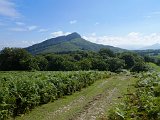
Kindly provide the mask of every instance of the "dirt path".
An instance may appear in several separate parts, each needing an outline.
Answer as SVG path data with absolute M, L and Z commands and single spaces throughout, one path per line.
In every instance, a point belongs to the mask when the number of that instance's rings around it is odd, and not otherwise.
M 119 96 L 118 89 L 117 87 L 112 88 L 114 89 L 108 90 L 107 89 L 101 94 L 97 95 L 94 97 L 92 98 L 94 99 L 87 103 L 87 104 L 83 109 L 83 111 L 78 114 L 73 118 L 70 120 L 96 120 L 98 118 L 106 118 L 105 113 L 106 115 L 106 108 L 111 106 L 114 103 L 111 103 L 115 100 L 113 99 L 117 99 L 118 94 Z M 119 78 L 119 80 L 123 80 L 121 81 L 128 79 L 128 77 L 123 77 L 125 78 L 120 77 L 122 78 Z M 99 85 L 102 86 L 106 83 L 107 83 L 106 81 L 103 83 Z M 118 86 L 122 85 L 120 84 L 116 85 Z
M 82 90 L 81 92 L 78 92 L 72 95 L 62 99 L 55 101 L 55 102 L 44 105 L 35 109 L 30 113 L 21 117 L 17 118 L 17 120 L 95 120 L 98 118 L 106 118 L 106 114 L 109 109 L 116 103 L 117 103 L 122 94 L 121 92 L 127 89 L 129 84 L 132 84 L 135 79 L 131 76 L 121 75 L 116 75 L 112 77 L 104 80 L 100 80 L 96 82 L 91 86 Z
M 79 98 L 74 100 L 67 105 L 65 106 L 60 107 L 59 109 L 53 112 L 49 112 L 46 116 L 48 117 L 45 117 L 49 120 L 55 118 L 57 118 L 62 114 L 66 113 L 71 110 L 73 106 L 77 106 L 79 104 L 83 103 L 85 101 L 85 97 L 83 96 L 82 96 Z
M 117 90 L 115 87 L 114 89 L 113 89 L 108 93 L 110 94 L 106 96 L 104 93 L 104 95 L 102 94 L 97 95 L 93 100 L 94 101 L 89 102 L 84 108 L 84 111 L 78 115 L 78 116 L 73 119 L 74 120 L 96 120 L 97 118 L 98 116 L 98 118 L 106 116 L 105 115 L 105 108 L 111 104 L 111 99 L 112 101 L 113 97 Z

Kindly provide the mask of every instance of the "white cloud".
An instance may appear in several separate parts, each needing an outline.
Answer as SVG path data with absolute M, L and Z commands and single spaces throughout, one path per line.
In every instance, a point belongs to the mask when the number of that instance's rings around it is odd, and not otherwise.
M 76 24 L 77 22 L 77 20 L 73 20 L 68 23 L 72 24 Z
M 153 33 L 148 35 L 144 35 L 140 33 L 134 32 L 132 32 L 128 34 L 123 36 L 97 36 L 95 35 L 83 36 L 83 38 L 92 42 L 100 44 L 110 45 L 124 48 L 129 49 L 127 48 L 133 49 L 133 48 L 135 49 L 150 45 L 157 43 L 160 43 L 160 33 Z
M 136 32 L 132 32 L 127 35 L 130 37 L 136 37 L 142 34 L 139 34 L 141 33 Z
M 39 29 L 38 33 L 39 32 L 47 32 L 49 30 L 47 29 Z
M 36 44 L 34 41 L 29 41 L 25 40 L 27 41 L 23 40 L 20 44 L 23 44 L 23 47 L 27 47 L 31 45 Z
M 27 27 L 29 31 L 32 31 L 38 28 L 38 26 L 34 26 L 36 25 L 32 26 L 29 26 Z
M 70 32 L 56 31 L 58 32 L 55 32 L 51 33 L 51 37 L 56 37 L 66 35 L 70 34 Z
M 8 42 L 2 41 L 0 44 L 0 50 L 6 47 L 18 47 L 22 48 L 30 46 L 36 43 L 37 42 L 32 41 L 22 40 L 23 41 L 19 40 L 20 41 L 15 40 L 11 40 Z
M 9 17 L 16 18 L 20 16 L 20 14 L 16 9 L 16 7 L 14 3 L 12 2 L 10 1 L 12 0 L 0 0 L 0 15 Z
M 92 36 L 96 36 L 96 33 L 91 33 Z
M 16 24 L 20 26 L 24 26 L 26 24 L 22 22 L 15 22 Z

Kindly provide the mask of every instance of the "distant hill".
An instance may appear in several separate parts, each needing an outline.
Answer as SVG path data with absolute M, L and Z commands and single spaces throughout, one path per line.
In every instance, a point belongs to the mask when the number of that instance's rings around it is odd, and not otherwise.
M 146 50 L 150 49 L 155 50 L 160 49 L 160 44 L 158 43 L 154 44 L 153 45 L 141 48 L 141 50 Z
M 115 52 L 121 52 L 126 50 L 119 48 L 107 45 L 103 45 L 90 42 L 82 38 L 78 33 L 75 32 L 66 36 L 62 36 L 54 38 L 49 39 L 43 42 L 33 45 L 29 47 L 25 48 L 26 50 L 33 54 L 48 53 L 60 53 L 64 52 L 81 51 L 98 51 L 102 48 L 108 48 L 114 51 Z

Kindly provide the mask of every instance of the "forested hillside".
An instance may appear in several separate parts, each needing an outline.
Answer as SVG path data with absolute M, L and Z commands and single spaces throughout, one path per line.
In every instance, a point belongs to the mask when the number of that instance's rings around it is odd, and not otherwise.
M 49 39 L 44 41 L 44 42 L 39 43 L 26 48 L 25 49 L 29 52 L 33 54 L 48 53 L 61 53 L 75 51 L 96 51 L 96 52 L 103 48 L 108 48 L 115 52 L 119 52 L 126 51 L 126 50 L 119 48 L 107 45 L 103 45 L 90 42 L 82 38 L 78 33 L 74 32 L 75 33 L 72 33 L 66 36 L 62 36 L 54 38 Z
M 106 71 L 119 72 L 123 69 L 126 69 L 137 72 L 141 71 L 145 71 L 148 69 L 146 65 L 145 64 L 144 58 L 135 53 L 130 52 L 116 53 L 115 53 L 109 49 L 101 49 L 101 50 L 97 52 L 87 51 L 81 51 L 59 54 L 44 54 L 34 55 L 34 56 L 23 49 L 17 48 L 6 48 L 1 51 L 0 56 L 0 70 L 4 71 L 19 70 L 28 70 L 53 71 L 67 71 L 88 70 L 93 70 Z

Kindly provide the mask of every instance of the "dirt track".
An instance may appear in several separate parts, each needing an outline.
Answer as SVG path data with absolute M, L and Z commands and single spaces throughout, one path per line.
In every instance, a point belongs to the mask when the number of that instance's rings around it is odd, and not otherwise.
M 122 91 L 126 90 L 127 89 L 129 84 L 133 84 L 133 81 L 136 79 L 131 76 L 121 75 L 116 75 L 114 76 L 109 78 L 105 80 L 101 80 L 90 87 L 84 89 L 80 92 L 75 93 L 73 96 L 68 96 L 64 99 L 58 100 L 52 103 L 44 105 L 36 109 L 29 114 L 23 117 L 23 116 L 18 119 L 19 120 L 97 120 L 98 118 L 102 118 L 99 120 L 107 120 L 106 116 L 108 112 L 107 111 L 115 105 L 119 101 L 122 96 Z
M 106 91 L 106 94 L 100 94 L 96 96 L 95 97 L 92 102 L 91 100 L 84 108 L 84 112 L 83 110 L 82 112 L 78 114 L 79 115 L 72 120 L 96 120 L 97 116 L 99 118 L 105 117 L 105 111 L 106 107 L 110 105 L 111 104 L 111 100 L 114 99 L 114 94 L 116 94 L 117 89 L 116 88 L 112 89 L 109 93 L 108 91 L 108 95 L 106 95 L 107 93 Z
M 89 102 L 87 104 L 83 109 L 84 110 L 79 113 L 73 118 L 70 120 L 96 120 L 97 118 L 101 118 L 106 119 L 106 111 L 107 107 L 110 107 L 115 99 L 117 99 L 118 94 L 119 95 L 117 87 L 116 87 L 111 90 L 107 90 L 107 89 L 101 94 L 99 94 L 93 97 L 93 99 Z M 123 77 L 119 78 L 119 80 L 123 80 L 121 81 L 128 79 L 128 77 L 122 78 Z M 100 87 L 107 83 L 106 80 L 105 82 L 100 84 L 99 87 Z M 122 84 L 118 84 L 119 87 Z

